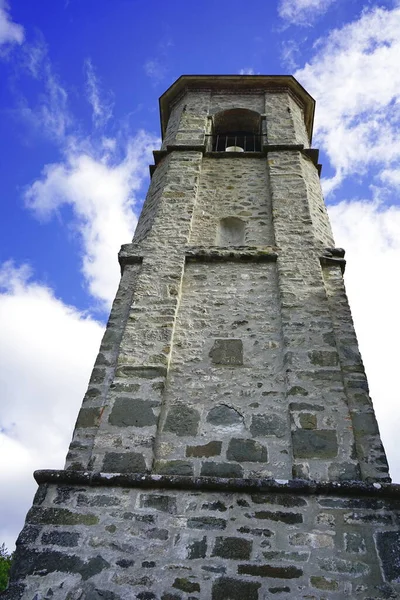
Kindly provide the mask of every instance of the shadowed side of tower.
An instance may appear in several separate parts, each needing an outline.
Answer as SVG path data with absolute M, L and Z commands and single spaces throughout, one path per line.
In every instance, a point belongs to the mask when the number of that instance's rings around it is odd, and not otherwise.
M 399 487 L 391 484 L 343 283 L 344 250 L 335 248 L 319 182 L 318 152 L 310 147 L 315 102 L 293 77 L 285 76 L 181 76 L 160 99 L 163 145 L 155 154 L 151 185 L 132 243 L 121 247 L 121 281 L 63 471 L 41 471 L 34 474 L 40 486 L 19 539 L 8 598 L 25 600 L 60 599 L 221 600 L 281 598 L 372 599 L 396 597 L 400 592 Z

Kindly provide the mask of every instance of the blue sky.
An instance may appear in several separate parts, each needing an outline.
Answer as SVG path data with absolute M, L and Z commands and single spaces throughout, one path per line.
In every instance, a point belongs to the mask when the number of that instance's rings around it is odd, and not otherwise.
M 11 548 L 31 502 L 35 486 L 31 473 L 36 468 L 62 468 L 72 430 L 119 278 L 116 256 L 120 245 L 130 241 L 146 191 L 152 150 L 159 147 L 158 97 L 180 74 L 294 74 L 317 101 L 313 146 L 321 149 L 323 185 L 337 244 L 347 249 L 346 283 L 373 398 L 394 481 L 400 481 L 400 453 L 395 439 L 400 426 L 399 388 L 397 383 L 399 326 L 400 198 L 400 1 L 316 0 L 254 0 L 250 3 L 221 0 L 196 2 L 127 0 L 0 0 L 0 171 L 2 210 L 0 225 L 0 384 L 3 392 L 0 413 L 0 538 Z

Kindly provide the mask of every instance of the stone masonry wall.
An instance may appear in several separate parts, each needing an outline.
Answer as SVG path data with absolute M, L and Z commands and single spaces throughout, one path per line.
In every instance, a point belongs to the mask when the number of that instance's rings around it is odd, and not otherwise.
M 301 493 L 255 492 L 250 493 L 163 489 L 143 489 L 50 484 L 41 486 L 18 542 L 13 585 L 7 596 L 9 600 L 124 600 L 128 598 L 146 600 L 263 600 L 271 598 L 330 600 L 380 600 L 400 597 L 400 570 L 399 566 L 400 536 L 398 528 L 399 500 L 376 496 L 305 495 Z M 24 584 L 18 580 L 27 574 Z
M 216 263 L 190 263 L 186 265 L 180 307 L 175 330 L 174 343 L 157 442 L 156 472 L 190 475 L 213 475 L 221 477 L 270 477 L 289 478 L 291 474 L 290 435 L 289 418 L 283 387 L 281 328 L 277 297 L 276 265 L 272 263 L 234 262 Z

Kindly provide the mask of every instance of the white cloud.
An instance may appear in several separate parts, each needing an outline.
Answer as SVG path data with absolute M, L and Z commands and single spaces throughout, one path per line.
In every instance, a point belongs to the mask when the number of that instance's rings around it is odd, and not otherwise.
M 337 0 L 280 0 L 278 7 L 278 12 L 281 18 L 291 24 L 304 26 L 311 25 L 317 17 L 326 11 L 332 3 Z
M 400 38 L 398 34 L 400 27 L 400 7 L 389 10 L 375 6 L 372 10 L 364 11 L 359 19 L 331 32 L 328 36 L 315 44 L 315 54 L 311 61 L 295 73 L 296 77 L 317 100 L 315 128 L 315 143 L 324 148 L 336 173 L 324 190 L 328 192 L 339 185 L 345 177 L 362 174 L 371 166 L 380 169 L 398 164 L 400 157 L 400 146 L 398 142 L 400 130 Z
M 254 75 L 255 73 L 254 69 L 251 67 L 248 67 L 240 69 L 239 74 L 242 75 Z
M 0 0 L 0 45 L 7 44 L 15 44 L 13 43 L 21 44 L 24 40 L 24 28 L 20 25 L 13 22 L 10 17 L 9 12 L 9 3 L 5 0 Z
M 17 268 L 10 261 L 0 266 L 0 329 L 2 333 L 2 342 L 0 346 L 0 386 L 2 390 L 2 401 L 0 405 L 0 506 L 1 522 L 0 539 L 11 549 L 17 532 L 22 526 L 25 513 L 32 501 L 35 485 L 32 475 L 33 470 L 41 468 L 62 468 L 73 427 L 102 335 L 103 328 L 100 324 L 54 297 L 50 289 L 30 279 L 30 269 L 27 265 Z
M 398 378 L 398 341 L 400 337 L 399 307 L 400 303 L 400 280 L 398 276 L 398 266 L 400 262 L 400 208 L 396 206 L 385 207 L 377 202 L 358 201 L 344 202 L 329 208 L 329 212 L 337 245 L 345 248 L 347 261 L 345 276 L 347 290 L 362 354 L 370 386 L 370 390 L 380 427 L 381 434 L 389 459 L 391 475 L 394 481 L 400 482 L 400 452 L 397 440 L 400 427 L 400 410 Z
M 90 59 L 86 59 L 84 67 L 86 76 L 86 87 L 88 100 L 92 107 L 93 115 L 92 114 L 94 125 L 97 127 L 105 125 L 112 116 L 113 104 L 109 94 L 108 100 L 103 99 L 101 95 L 99 79 L 96 75 L 94 68 Z
M 145 62 L 144 66 L 144 70 L 147 76 L 152 80 L 154 84 L 158 84 L 165 78 L 167 71 L 165 66 L 160 59 L 150 59 Z
M 121 243 L 130 243 L 136 224 L 136 217 L 133 210 L 137 201 L 136 195 L 147 175 L 148 164 L 151 159 L 151 151 L 158 143 L 157 138 L 141 131 L 134 137 L 128 140 L 123 157 L 119 159 L 115 149 L 116 141 L 108 138 L 104 138 L 104 145 L 95 150 L 87 143 L 69 143 L 65 150 L 65 159 L 61 162 L 48 165 L 44 168 L 41 178 L 37 180 L 26 190 L 25 199 L 28 207 L 41 219 L 49 219 L 64 205 L 72 206 L 74 218 L 73 224 L 82 241 L 83 252 L 82 261 L 82 272 L 88 283 L 90 293 L 107 307 L 111 304 L 119 278 L 119 271 L 116 258 Z

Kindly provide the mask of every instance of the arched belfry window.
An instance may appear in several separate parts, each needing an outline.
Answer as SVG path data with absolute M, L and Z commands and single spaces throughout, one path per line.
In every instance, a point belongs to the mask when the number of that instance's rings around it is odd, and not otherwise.
M 261 151 L 261 117 L 259 113 L 246 109 L 236 108 L 217 113 L 213 119 L 212 151 L 221 152 L 256 152 Z

